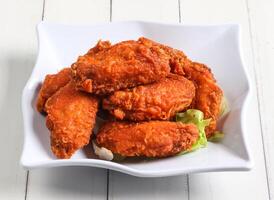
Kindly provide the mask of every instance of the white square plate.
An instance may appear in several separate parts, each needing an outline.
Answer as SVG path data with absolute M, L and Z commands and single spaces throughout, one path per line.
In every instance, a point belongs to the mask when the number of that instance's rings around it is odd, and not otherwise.
M 133 21 L 135 22 L 123 22 L 109 23 L 87 26 L 78 26 L 60 25 L 42 22 L 38 26 L 39 52 L 36 64 L 23 92 L 22 103 L 25 139 L 21 162 L 25 168 L 68 166 L 89 166 L 107 168 L 137 176 L 150 177 L 168 176 L 186 173 L 217 171 L 226 171 L 249 170 L 252 166 L 246 140 L 245 126 L 246 104 L 250 89 L 249 80 L 241 58 L 241 50 L 239 40 L 239 25 L 189 26 L 175 24 L 164 24 Z M 130 39 L 136 39 L 143 36 L 184 51 L 192 60 L 207 64 L 212 70 L 219 84 L 224 91 L 230 106 L 230 111 L 222 121 L 221 129 L 225 134 L 225 138 L 219 143 L 209 143 L 208 147 L 182 156 L 177 156 L 163 159 L 132 162 L 126 162 L 118 163 L 95 159 L 86 154 L 90 149 L 79 150 L 70 160 L 59 160 L 54 157 L 50 150 L 49 132 L 45 124 L 45 117 L 38 113 L 35 108 L 35 103 L 38 89 L 46 74 L 55 73 L 62 68 L 69 66 L 76 61 L 77 57 L 86 53 L 100 39 L 109 40 L 113 43 Z

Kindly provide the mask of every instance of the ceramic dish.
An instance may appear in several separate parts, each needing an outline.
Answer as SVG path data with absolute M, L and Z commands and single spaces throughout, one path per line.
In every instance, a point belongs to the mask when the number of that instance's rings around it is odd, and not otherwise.
M 239 39 L 240 29 L 238 25 L 197 26 L 173 24 L 164 24 L 132 21 L 134 22 L 123 22 L 109 23 L 86 26 L 78 26 L 60 25 L 42 22 L 38 26 L 39 52 L 36 64 L 30 77 L 23 91 L 22 105 L 25 138 L 21 162 L 26 169 L 46 167 L 71 166 L 86 166 L 106 168 L 137 176 L 148 177 L 155 177 L 176 175 L 186 173 L 217 171 L 228 171 L 249 170 L 252 165 L 247 145 L 245 129 L 246 125 L 246 108 L 250 89 L 249 80 L 241 56 L 241 51 Z M 141 36 L 147 37 L 156 41 L 184 51 L 189 58 L 206 64 L 211 68 L 229 103 L 230 111 L 218 124 L 225 134 L 225 138 L 219 143 L 209 143 L 207 147 L 188 154 L 161 159 L 151 160 L 128 161 L 119 163 L 101 160 L 94 158 L 89 147 L 79 150 L 70 160 L 56 159 L 50 150 L 49 132 L 45 124 L 45 117 L 38 113 L 35 108 L 35 103 L 39 87 L 46 74 L 55 73 L 62 68 L 69 66 L 76 61 L 77 57 L 83 54 L 100 39 L 109 40 L 113 43 L 130 39 L 136 39 Z

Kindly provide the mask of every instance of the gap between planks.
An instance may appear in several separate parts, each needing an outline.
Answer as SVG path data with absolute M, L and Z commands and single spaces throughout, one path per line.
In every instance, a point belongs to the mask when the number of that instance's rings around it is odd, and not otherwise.
M 109 19 L 111 23 L 112 21 L 112 0 L 110 0 L 110 19 Z
M 24 199 L 26 200 L 27 199 L 28 189 L 29 173 L 29 170 L 27 170 L 26 176 L 26 180 L 25 193 Z
M 181 23 L 181 16 L 182 18 L 181 13 L 181 2 L 180 4 L 181 0 L 178 0 L 178 4 L 179 10 L 178 15 L 179 13 L 179 23 Z
M 41 16 L 42 22 L 44 20 L 45 8 L 45 1 L 47 0 L 43 0 L 43 5 L 42 14 L 42 18 Z

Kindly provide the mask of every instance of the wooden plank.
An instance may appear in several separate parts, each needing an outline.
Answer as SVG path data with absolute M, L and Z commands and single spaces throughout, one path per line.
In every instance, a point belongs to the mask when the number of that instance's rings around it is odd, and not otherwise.
M 63 199 L 67 200 L 72 199 L 107 199 L 107 170 L 87 167 L 61 167 L 63 168 L 48 169 L 34 170 L 30 172 L 28 188 L 27 199 L 31 200 L 42 199 L 49 199 L 53 200 L 56 199 L 60 200 Z M 44 19 L 53 22 L 72 24 L 84 24 L 93 23 L 99 21 L 109 21 L 110 5 L 108 0 L 96 0 L 92 1 L 82 0 L 77 1 L 55 0 L 46 0 L 44 10 Z
M 168 1 L 164 0 L 148 0 L 150 1 L 142 0 L 136 0 L 132 1 L 124 0 L 112 0 L 112 20 L 114 21 L 129 20 L 146 20 L 150 21 L 169 22 L 178 22 L 179 18 L 178 1 L 176 0 L 172 0 Z
M 139 178 L 135 177 L 112 171 L 110 171 L 109 184 L 109 199 L 143 199 L 141 200 L 150 199 L 179 199 L 181 200 L 188 199 L 188 194 L 187 177 L 186 175 L 174 177 L 160 178 Z M 126 20 L 147 20 L 151 21 L 172 22 L 179 22 L 179 9 L 177 0 L 168 1 L 162 0 L 153 0 L 149 1 L 143 0 L 134 1 L 120 0 L 113 0 L 112 11 L 112 17 L 113 21 Z
M 83 200 L 87 199 L 88 200 L 93 199 L 98 200 L 107 198 L 107 175 L 106 170 L 99 169 L 87 167 L 63 167 L 59 168 L 47 169 L 42 169 L 30 171 L 29 178 L 29 185 L 28 190 L 27 199 L 32 200 L 44 200 L 52 200 L 57 199 L 72 200 L 79 199 Z
M 93 23 L 109 21 L 110 17 L 110 0 L 91 0 L 93 1 L 87 0 L 74 1 L 58 0 L 45 0 L 44 19 L 48 21 L 66 24 L 89 24 Z
M 148 200 L 152 199 L 163 200 L 169 199 L 176 200 L 181 200 L 188 199 L 188 192 L 187 181 L 186 176 L 182 176 L 159 178 L 142 178 L 131 176 L 116 172 L 111 172 L 109 179 L 109 199 L 126 200 L 130 199 L 133 200 L 137 200 L 141 199 L 144 200 L 148 199 Z
M 273 81 L 274 65 L 274 28 L 273 23 L 274 15 L 273 11 L 274 7 L 274 2 L 265 0 L 261 1 L 248 0 L 247 2 L 250 19 L 251 32 L 253 49 L 254 49 L 254 59 L 255 71 L 257 75 L 257 79 L 259 99 L 259 107 L 261 112 L 261 116 L 263 139 L 265 149 L 266 161 L 267 172 L 268 176 L 269 190 L 270 199 L 274 199 L 274 150 L 273 146 L 274 142 L 274 137 L 273 130 L 274 126 L 273 122 L 274 116 L 274 108 L 273 101 L 274 97 L 273 93 L 274 79 Z
M 1 165 L 0 178 L 0 199 L 24 199 L 26 183 L 26 177 L 27 173 L 19 164 L 23 143 L 23 128 L 21 108 L 21 92 L 30 74 L 35 61 L 36 47 L 35 25 L 41 18 L 42 4 L 42 0 L 32 0 L 27 3 L 22 0 L 12 0 L 5 2 L 1 2 L 0 11 L 0 24 L 1 28 L 0 47 L 0 124 L 1 141 L 0 148 Z
M 239 198 L 250 199 L 268 199 L 268 191 L 264 161 L 264 154 L 262 144 L 259 113 L 258 111 L 256 94 L 255 79 L 253 67 L 253 61 L 251 47 L 250 33 L 247 8 L 245 0 L 237 0 L 225 1 L 211 0 L 207 1 L 199 0 L 195 0 L 189 1 L 185 0 L 181 0 L 181 9 L 182 23 L 211 24 L 233 22 L 242 24 L 244 55 L 246 64 L 254 86 L 254 95 L 250 103 L 248 117 L 249 125 L 247 128 L 249 145 L 251 148 L 251 152 L 255 165 L 252 171 L 248 172 L 213 173 L 189 175 L 189 184 L 190 198 L 191 200 L 200 199 L 222 199 L 222 200 Z

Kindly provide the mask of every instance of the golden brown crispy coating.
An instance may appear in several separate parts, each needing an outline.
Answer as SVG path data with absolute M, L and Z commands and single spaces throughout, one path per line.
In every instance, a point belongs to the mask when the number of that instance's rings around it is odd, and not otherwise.
M 171 69 L 171 72 L 174 73 L 182 75 L 184 75 L 183 67 L 191 64 L 192 63 L 182 51 L 178 50 L 162 44 L 158 43 L 147 38 L 141 37 L 138 41 L 142 42 L 142 43 L 151 48 L 159 48 L 163 51 L 165 52 L 166 56 L 168 56 L 169 60 L 169 64 Z
M 116 118 L 121 120 L 125 119 L 133 121 L 156 120 L 168 120 L 172 118 L 178 111 L 182 111 L 190 105 L 194 97 L 195 93 L 195 88 L 193 83 L 182 76 L 171 74 L 166 78 L 158 82 L 147 85 L 137 87 L 123 91 L 117 91 L 103 101 L 103 108 L 109 110 Z
M 117 90 L 133 87 L 144 84 L 155 82 L 167 76 L 170 71 L 169 62 L 168 58 L 162 49 L 157 47 L 149 48 L 140 41 L 135 41 L 131 40 L 118 43 L 112 46 L 110 46 L 109 42 L 100 42 L 91 50 L 85 55 L 78 58 L 77 62 L 72 65 L 73 71 L 78 88 L 87 92 L 102 95 L 108 94 Z
M 211 118 L 210 125 L 206 129 L 206 134 L 208 138 L 213 134 L 216 129 L 217 122 L 220 112 L 221 103 L 223 95 L 223 93 L 219 86 L 217 85 L 213 75 L 210 70 L 203 64 L 193 62 L 191 66 L 185 66 L 184 69 L 185 75 L 188 79 L 193 81 L 196 87 L 196 94 L 191 106 L 192 107 L 200 110 L 203 112 L 206 119 Z
M 199 136 L 197 127 L 192 124 L 184 124 L 179 122 L 159 121 L 152 121 L 148 122 L 137 123 L 121 122 L 109 122 L 104 125 L 99 131 L 97 135 L 96 141 L 99 146 L 104 147 L 110 150 L 115 153 L 128 157 L 136 156 L 157 157 L 165 157 L 174 155 L 182 151 L 187 150 L 196 142 Z
M 48 99 L 49 98 L 62 87 L 66 85 L 71 79 L 71 69 L 69 68 L 64 68 L 64 69 L 57 73 L 58 74 L 46 75 L 46 76 L 38 95 L 37 104 L 36 106 L 38 111 L 40 112 L 44 112 L 44 108 L 45 104 Z
M 98 108 L 98 100 L 94 97 L 89 94 L 76 90 L 74 81 L 71 81 L 65 86 L 56 92 L 53 96 L 49 98 L 45 106 L 45 109 L 48 114 L 46 118 L 46 124 L 48 128 L 51 132 L 51 151 L 55 154 L 57 158 L 70 158 L 75 151 L 79 149 L 88 144 L 95 122 L 96 115 Z
M 183 75 L 194 83 L 196 87 L 196 94 L 193 102 L 191 107 L 198 109 L 204 112 L 205 118 L 211 118 L 211 123 L 206 129 L 207 138 L 213 134 L 216 129 L 216 122 L 218 118 L 220 111 L 220 107 L 223 94 L 222 90 L 220 88 L 217 84 L 214 76 L 211 71 L 206 65 L 198 63 L 193 62 L 189 59 L 187 57 L 182 51 L 174 49 L 170 47 L 157 43 L 146 38 L 140 38 L 140 40 L 148 46 L 159 46 L 159 48 L 163 49 L 167 55 L 169 55 L 171 71 L 173 73 Z
M 95 46 L 88 51 L 86 55 L 89 56 L 94 56 L 99 52 L 103 50 L 105 50 L 111 47 L 111 43 L 109 41 L 105 41 L 99 40 Z

